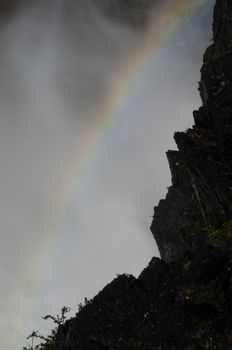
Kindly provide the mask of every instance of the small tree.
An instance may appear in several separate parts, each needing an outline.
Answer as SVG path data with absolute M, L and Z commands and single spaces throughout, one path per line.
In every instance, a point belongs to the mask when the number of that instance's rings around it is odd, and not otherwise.
M 212 226 L 209 226 L 207 230 L 207 231 L 209 238 L 209 243 L 214 246 L 224 248 L 232 244 L 232 220 L 231 220 L 224 223 L 223 224 L 220 228 L 216 228 Z
M 46 337 L 40 334 L 38 330 L 37 331 L 33 331 L 27 338 L 27 340 L 31 339 L 31 344 L 29 344 L 25 347 L 23 347 L 23 350 L 55 350 L 55 343 L 57 335 L 57 331 L 59 326 L 65 323 L 66 319 L 66 314 L 72 309 L 69 307 L 64 306 L 61 310 L 61 315 L 57 314 L 56 317 L 49 314 L 43 317 L 41 317 L 45 320 L 51 319 L 55 324 L 55 328 L 52 329 L 50 334 Z M 36 340 L 41 342 L 39 344 L 35 345 Z

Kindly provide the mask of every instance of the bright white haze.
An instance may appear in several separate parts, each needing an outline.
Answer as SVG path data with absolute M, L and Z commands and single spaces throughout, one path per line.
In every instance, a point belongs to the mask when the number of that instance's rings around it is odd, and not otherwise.
M 63 305 L 71 306 L 74 315 L 78 304 L 86 297 L 92 297 L 119 273 L 130 273 L 137 276 L 153 256 L 158 256 L 158 250 L 149 229 L 152 220 L 153 208 L 166 193 L 166 187 L 170 185 L 170 175 L 165 152 L 175 147 L 172 137 L 174 132 L 190 127 L 192 122 L 192 110 L 200 106 L 197 89 L 203 52 L 211 37 L 212 4 L 204 6 L 201 11 L 186 21 L 165 45 L 159 48 L 142 74 L 138 74 L 133 86 L 129 81 L 127 97 L 112 125 L 102 132 L 97 144 L 91 146 L 91 132 L 112 93 L 115 81 L 123 78 L 124 61 L 136 54 L 138 46 L 146 34 L 113 22 L 99 13 L 89 0 L 57 1 L 35 1 L 0 30 L 0 163 L 1 167 L 0 182 L 0 232 L 1 236 L 0 261 L 1 294 L 0 303 L 0 328 L 1 348 L 5 350 L 21 349 L 28 334 L 33 330 L 40 329 L 42 333 L 46 331 L 47 323 L 40 318 L 47 313 L 56 314 Z

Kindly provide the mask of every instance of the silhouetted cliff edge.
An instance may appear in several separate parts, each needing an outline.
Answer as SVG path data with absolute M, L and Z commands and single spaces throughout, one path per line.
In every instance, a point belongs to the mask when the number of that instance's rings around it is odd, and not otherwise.
M 137 279 L 132 276 L 121 275 L 108 285 L 72 319 L 59 327 L 55 346 L 56 350 L 114 350 L 118 349 L 129 350 L 163 350 L 232 349 L 232 257 L 231 253 L 232 231 L 232 161 L 231 156 L 232 138 L 232 0 L 216 0 L 213 29 L 214 43 L 205 52 L 199 88 L 202 99 L 202 107 L 194 113 L 195 126 L 186 131 L 174 135 L 179 151 L 167 151 L 172 177 L 172 185 L 165 200 L 161 200 L 155 211 L 151 229 L 160 251 L 162 259 L 154 258 Z

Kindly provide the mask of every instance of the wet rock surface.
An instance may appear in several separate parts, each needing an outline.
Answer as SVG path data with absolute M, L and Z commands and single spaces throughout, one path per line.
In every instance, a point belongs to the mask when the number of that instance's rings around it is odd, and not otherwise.
M 232 349 L 232 182 L 232 161 L 231 157 L 232 131 L 232 0 L 217 0 L 215 8 L 213 29 L 214 43 L 206 51 L 201 72 L 202 77 L 199 88 L 202 99 L 202 107 L 194 113 L 194 126 L 186 131 L 174 134 L 179 151 L 169 151 L 167 155 L 172 175 L 172 184 L 165 200 L 161 200 L 155 211 L 151 229 L 161 254 L 161 259 L 153 258 L 137 279 L 130 275 L 120 275 L 108 285 L 72 319 L 59 327 L 55 346 L 57 350 L 112 350 L 120 349 L 127 350 L 163 350 Z

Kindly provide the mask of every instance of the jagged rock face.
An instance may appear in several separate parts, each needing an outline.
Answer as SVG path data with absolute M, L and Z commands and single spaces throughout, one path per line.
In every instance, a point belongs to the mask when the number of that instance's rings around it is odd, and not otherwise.
M 232 3 L 228 0 L 220 0 L 216 2 L 214 17 L 214 44 L 207 49 L 204 58 L 204 62 L 201 72 L 202 77 L 199 88 L 203 104 L 199 111 L 194 112 L 195 125 L 186 132 L 176 133 L 174 137 L 180 151 L 167 153 L 172 175 L 172 186 L 169 190 L 166 199 L 160 202 L 154 213 L 154 219 L 151 226 L 151 230 L 158 245 L 162 258 L 167 262 L 180 258 L 183 254 L 204 241 L 208 241 L 207 227 L 212 226 L 219 227 L 225 222 L 231 220 L 232 216 L 232 161 L 231 157 L 232 135 Z
M 185 133 L 175 133 L 175 139 L 179 150 L 167 152 L 172 176 L 172 186 L 169 190 L 166 199 L 161 201 L 155 211 L 153 223 L 151 228 L 160 250 L 163 260 L 154 257 L 149 265 L 136 280 L 133 276 L 121 275 L 107 286 L 72 319 L 59 327 L 56 342 L 52 349 L 61 350 L 198 350 L 232 350 L 232 206 L 232 162 L 231 158 L 232 116 L 232 52 L 230 47 L 232 40 L 232 0 L 217 0 L 214 15 L 214 44 L 205 51 L 202 77 L 199 88 L 203 104 L 199 110 L 194 112 L 195 125 Z M 209 240 L 209 227 L 221 237 L 226 233 L 225 245 L 213 246 Z
M 105 288 L 94 298 L 92 303 L 85 306 L 75 317 L 59 328 L 55 350 L 62 350 L 133 350 L 182 350 L 215 349 L 220 350 L 231 349 L 232 343 L 232 281 L 231 274 L 232 266 L 231 251 L 224 251 L 208 246 L 202 246 L 198 251 L 189 253 L 180 263 L 168 264 L 157 258 L 153 258 L 149 265 L 136 280 L 133 276 L 121 275 Z

